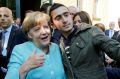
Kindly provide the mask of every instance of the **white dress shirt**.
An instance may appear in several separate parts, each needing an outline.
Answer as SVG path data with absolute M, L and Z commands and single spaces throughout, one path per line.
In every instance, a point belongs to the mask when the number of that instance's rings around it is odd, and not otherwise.
M 109 30 L 109 37 L 111 38 L 113 35 L 114 34 L 114 30 Z
M 7 55 L 7 50 L 6 50 L 8 43 L 9 38 L 12 27 L 12 24 L 10 27 L 6 29 L 5 36 L 4 45 L 3 43 L 3 48 L 2 55 L 5 56 Z

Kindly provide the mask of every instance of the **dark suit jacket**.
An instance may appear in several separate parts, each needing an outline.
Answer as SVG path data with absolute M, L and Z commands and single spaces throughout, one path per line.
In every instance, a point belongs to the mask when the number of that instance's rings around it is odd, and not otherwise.
M 113 36 L 112 39 L 114 39 L 118 41 L 119 43 L 120 41 L 120 36 L 119 31 L 116 31 Z
M 119 31 L 116 31 L 113 36 L 112 39 L 114 39 L 118 41 L 120 44 L 120 36 Z M 117 61 L 116 64 L 116 66 L 120 68 L 120 61 Z
M 61 33 L 56 29 L 54 29 L 54 32 L 51 38 L 51 42 L 55 43 L 59 45 L 61 36 Z
M 7 64 L 8 64 L 11 53 L 15 45 L 17 45 L 27 41 L 28 40 L 24 33 L 23 34 L 22 30 L 17 28 L 18 27 L 13 26 L 11 30 L 11 32 L 8 40 L 7 51 L 7 56 L 2 56 L 1 51 L 0 54 L 0 66 L 7 68 Z

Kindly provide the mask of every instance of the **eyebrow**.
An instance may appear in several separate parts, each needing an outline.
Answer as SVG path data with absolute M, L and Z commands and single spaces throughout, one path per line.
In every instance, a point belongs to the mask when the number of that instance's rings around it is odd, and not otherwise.
M 59 16 L 63 15 L 67 13 L 71 13 L 69 12 L 64 12 L 63 14 L 60 14 L 55 17 L 56 20 L 57 17 L 61 17 Z

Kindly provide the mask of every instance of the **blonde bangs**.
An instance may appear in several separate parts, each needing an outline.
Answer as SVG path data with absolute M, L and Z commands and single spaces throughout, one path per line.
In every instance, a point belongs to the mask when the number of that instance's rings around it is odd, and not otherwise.
M 37 25 L 41 25 L 42 23 L 49 22 L 50 19 L 48 15 L 44 13 L 37 11 L 35 12 L 29 13 L 25 18 L 22 25 L 23 27 L 23 31 L 25 32 L 29 32 L 29 30 Z
M 43 13 L 39 14 L 35 17 L 35 25 L 41 25 L 43 23 L 51 21 L 50 20 L 49 16 L 47 14 Z

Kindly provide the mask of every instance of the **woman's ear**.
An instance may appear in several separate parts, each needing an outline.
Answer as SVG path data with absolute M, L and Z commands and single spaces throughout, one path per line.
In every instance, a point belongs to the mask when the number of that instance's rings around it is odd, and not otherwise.
M 30 33 L 26 34 L 28 35 L 28 38 L 32 39 L 32 35 Z

